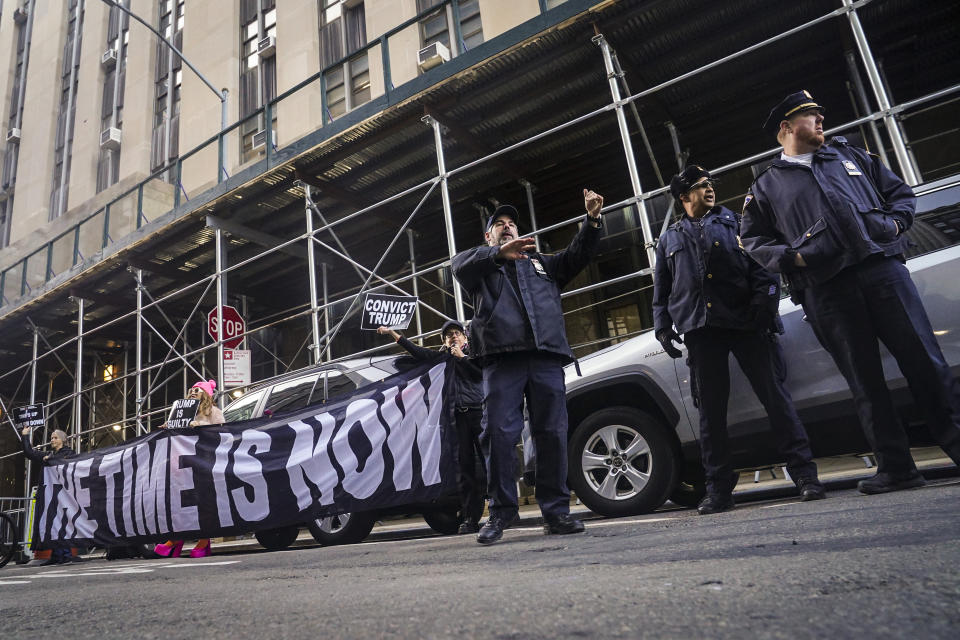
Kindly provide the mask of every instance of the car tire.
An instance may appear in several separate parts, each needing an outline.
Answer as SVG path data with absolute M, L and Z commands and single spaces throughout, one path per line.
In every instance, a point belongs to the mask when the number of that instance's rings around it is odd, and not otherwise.
M 263 530 L 255 532 L 255 538 L 265 549 L 273 551 L 286 549 L 295 541 L 299 533 L 299 527 L 294 526 L 283 527 Z
M 322 545 L 329 546 L 358 543 L 365 539 L 370 533 L 376 521 L 376 512 L 359 512 L 357 513 L 345 513 L 309 521 L 307 526 L 315 540 Z
M 569 481 L 578 498 L 591 510 L 604 516 L 617 517 L 651 512 L 662 505 L 676 483 L 678 472 L 678 462 L 665 427 L 651 415 L 631 407 L 613 407 L 598 411 L 590 415 L 578 425 L 568 446 Z
M 690 508 L 696 507 L 704 497 L 706 493 L 705 479 L 703 474 L 681 477 L 674 488 L 669 497 L 670 501 L 679 506 Z
M 422 514 L 424 519 L 428 526 L 436 532 L 445 535 L 452 535 L 457 533 L 459 528 L 460 523 L 457 509 L 448 509 L 446 510 L 437 510 L 427 511 Z

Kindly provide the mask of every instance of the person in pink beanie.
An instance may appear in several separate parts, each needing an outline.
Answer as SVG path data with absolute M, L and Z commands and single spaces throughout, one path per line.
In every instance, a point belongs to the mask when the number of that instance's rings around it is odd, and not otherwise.
M 189 426 L 194 427 L 217 424 L 221 424 L 225 422 L 222 411 L 213 402 L 217 381 L 211 380 L 196 382 L 188 391 L 186 395 L 186 399 L 200 399 L 200 404 L 196 416 Z M 154 553 L 164 557 L 179 557 L 183 546 L 184 541 L 169 540 L 164 543 L 155 546 Z M 199 558 L 211 555 L 211 545 L 209 539 L 200 539 L 190 553 L 190 558 Z

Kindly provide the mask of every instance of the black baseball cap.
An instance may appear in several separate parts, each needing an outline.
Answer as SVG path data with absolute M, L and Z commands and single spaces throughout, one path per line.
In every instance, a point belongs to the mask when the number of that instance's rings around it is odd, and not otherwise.
M 679 174 L 672 177 L 670 184 L 670 189 L 672 196 L 678 200 L 680 196 L 689 192 L 691 188 L 702 176 L 711 179 L 710 173 L 705 169 L 697 165 L 689 165 Z
M 780 122 L 795 114 L 810 110 L 816 110 L 821 113 L 825 113 L 825 108 L 817 103 L 808 91 L 803 90 L 787 96 L 770 111 L 763 125 L 763 130 L 771 134 L 776 134 L 779 129 Z
M 462 334 L 466 335 L 465 327 L 458 321 L 453 319 L 449 319 L 442 325 L 441 332 L 441 337 L 445 339 L 447 332 L 451 329 L 459 329 Z
M 518 220 L 519 215 L 517 210 L 514 206 L 507 204 L 502 204 L 497 206 L 492 215 L 488 218 L 485 231 L 489 232 L 492 227 L 494 222 L 501 216 L 509 216 L 516 224 Z

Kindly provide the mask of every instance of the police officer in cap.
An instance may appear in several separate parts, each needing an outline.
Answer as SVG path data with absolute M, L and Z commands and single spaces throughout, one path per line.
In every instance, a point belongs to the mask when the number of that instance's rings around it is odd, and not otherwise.
M 494 544 L 519 514 L 515 479 L 516 447 L 523 425 L 523 405 L 526 398 L 536 450 L 536 497 L 544 518 L 545 534 L 570 534 L 584 531 L 583 524 L 569 515 L 569 490 L 567 486 L 567 416 L 563 365 L 574 360 L 565 332 L 560 290 L 584 268 L 596 253 L 601 235 L 600 214 L 604 198 L 584 188 L 584 205 L 588 213 L 579 231 L 566 249 L 552 255 L 536 253 L 534 238 L 520 236 L 517 230 L 517 209 L 508 205 L 499 205 L 486 225 L 485 245 L 465 251 L 452 258 L 454 276 L 472 299 L 475 315 L 470 326 L 475 358 L 480 356 L 483 366 L 484 408 L 481 442 L 487 461 L 490 516 L 478 534 L 477 543 Z
M 382 335 L 389 335 L 416 359 L 422 361 L 432 361 L 444 358 L 446 353 L 456 357 L 454 385 L 455 422 L 458 450 L 458 490 L 461 502 L 459 534 L 477 533 L 484 506 L 485 484 L 482 452 L 479 441 L 481 428 L 483 393 L 481 372 L 478 366 L 468 358 L 470 351 L 466 330 L 459 321 L 451 319 L 445 322 L 441 328 L 442 346 L 436 351 L 419 346 L 392 329 L 382 326 L 376 330 Z
M 915 197 L 911 189 L 875 156 L 849 144 L 839 135 L 826 144 L 823 132 L 824 110 L 806 90 L 788 96 L 770 111 L 763 129 L 783 146 L 782 154 L 755 180 L 745 202 L 741 237 L 749 254 L 771 271 L 784 274 L 791 287 L 791 297 L 802 305 L 820 343 L 830 354 L 851 388 L 861 426 L 878 459 L 877 475 L 858 484 L 860 492 L 872 494 L 916 487 L 925 484 L 909 452 L 908 440 L 884 378 L 879 347 L 882 341 L 896 360 L 913 393 L 916 406 L 925 411 L 929 430 L 956 464 L 960 464 L 960 389 L 953 379 L 902 255 L 909 243 L 903 234 L 914 221 Z
M 673 345 L 683 333 L 689 353 L 690 366 L 699 401 L 701 455 L 706 477 L 707 494 L 697 509 L 700 514 L 714 514 L 734 507 L 732 493 L 738 477 L 731 464 L 727 430 L 727 406 L 729 394 L 729 353 L 733 353 L 768 415 L 790 475 L 805 501 L 824 498 L 826 493 L 818 478 L 807 436 L 776 366 L 783 362 L 774 331 L 782 330 L 778 319 L 779 289 L 776 279 L 746 255 L 739 243 L 739 215 L 718 204 L 710 174 L 700 166 L 689 166 L 671 180 L 670 191 L 685 214 L 658 239 L 653 304 L 655 335 L 669 355 L 677 359 L 683 354 Z

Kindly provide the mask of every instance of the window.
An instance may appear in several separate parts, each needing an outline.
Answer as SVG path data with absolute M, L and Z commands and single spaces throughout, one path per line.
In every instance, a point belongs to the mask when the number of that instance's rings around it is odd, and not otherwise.
M 16 21 L 16 50 L 12 68 L 12 82 L 9 102 L 10 106 L 5 135 L 14 129 L 22 129 L 23 101 L 31 34 L 27 31 L 28 20 Z M 11 221 L 13 209 L 13 201 L 19 156 L 19 142 L 12 140 L 7 143 L 0 167 L 0 248 L 6 247 L 9 243 Z
M 224 411 L 224 418 L 226 422 L 233 422 L 255 418 L 254 413 L 260 400 L 266 392 L 262 390 L 244 396 L 230 404 Z
M 84 11 L 77 0 L 69 0 L 67 8 L 67 34 L 63 50 L 57 130 L 55 140 L 53 181 L 50 200 L 49 219 L 53 220 L 61 215 L 67 209 L 69 180 L 77 96 L 78 80 Z
M 273 387 L 265 408 L 275 414 L 282 412 L 293 411 L 305 407 L 309 404 L 312 392 L 317 385 L 318 377 L 315 373 L 314 375 L 279 384 Z
M 438 42 L 447 47 L 451 56 L 456 56 L 461 52 L 469 50 L 483 42 L 483 36 L 480 13 L 479 0 L 457 0 L 457 11 L 459 15 L 460 31 L 460 39 L 459 46 L 453 46 L 450 35 L 454 30 L 454 8 L 452 3 L 437 10 L 420 21 L 422 47 Z M 439 0 L 417 0 L 417 10 L 420 14 L 439 4 Z
M 320 41 L 321 67 L 325 69 L 332 67 L 324 74 L 327 117 L 331 120 L 370 100 L 371 95 L 368 56 L 366 51 L 356 53 L 367 45 L 364 3 L 350 0 L 320 0 Z M 358 54 L 342 62 L 343 58 L 352 54 Z
M 261 57 L 259 53 L 259 43 L 266 38 L 276 37 L 276 25 L 277 17 L 276 0 L 242 0 L 240 20 L 241 59 L 240 78 L 240 110 L 241 118 L 248 117 L 276 97 L 276 55 Z M 266 130 L 266 124 L 263 115 L 243 122 L 241 126 L 241 153 L 243 162 L 254 159 L 264 152 L 266 142 L 264 134 L 255 141 L 256 133 Z M 277 120 L 275 111 L 272 115 L 272 128 L 276 132 Z
M 157 171 L 179 155 L 179 127 L 180 95 L 182 80 L 182 61 L 163 41 L 157 43 L 157 54 L 155 70 L 154 115 L 151 158 L 151 171 Z M 185 0 L 159 0 L 159 31 L 178 48 L 182 50 Z M 173 177 L 167 176 L 168 181 Z
M 129 16 L 115 7 L 110 7 L 105 53 L 113 52 L 116 57 L 116 63 L 104 73 L 100 132 L 110 129 L 122 129 L 122 114 L 127 54 L 129 42 Z M 120 149 L 101 147 L 99 153 L 97 179 L 97 193 L 118 181 L 119 177 Z M 123 6 L 129 8 L 130 0 L 124 0 Z
M 330 370 L 323 373 L 312 395 L 311 403 L 315 403 L 326 402 L 348 393 L 352 392 L 358 388 L 356 384 L 346 375 L 340 371 L 334 370 Z

